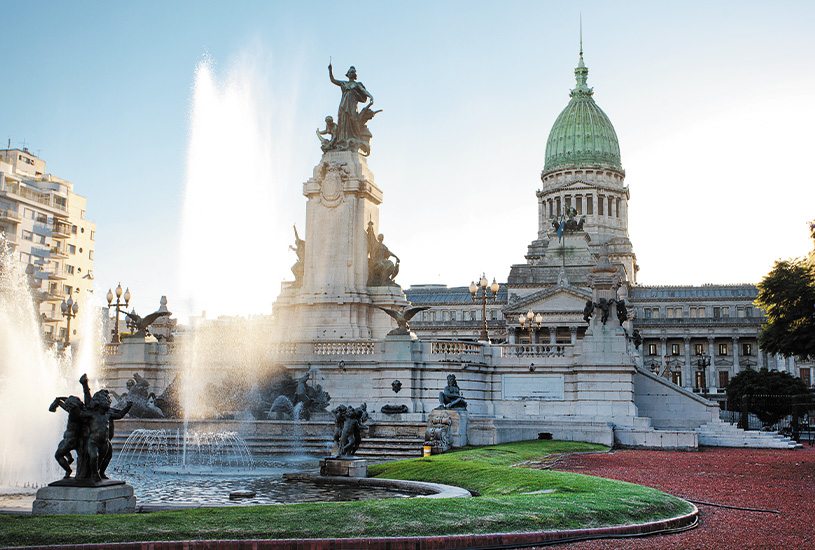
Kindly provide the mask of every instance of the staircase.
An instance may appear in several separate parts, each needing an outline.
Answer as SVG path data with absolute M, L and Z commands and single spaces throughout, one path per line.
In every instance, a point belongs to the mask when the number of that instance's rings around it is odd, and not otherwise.
M 698 435 L 698 441 L 699 445 L 726 447 L 766 448 L 783 449 L 799 449 L 803 446 L 787 437 L 775 433 L 759 431 L 745 431 L 732 424 L 719 420 L 715 420 L 695 429 Z

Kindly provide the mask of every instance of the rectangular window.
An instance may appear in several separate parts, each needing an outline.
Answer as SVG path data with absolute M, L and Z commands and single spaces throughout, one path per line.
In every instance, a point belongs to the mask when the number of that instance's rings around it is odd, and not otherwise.
M 728 355 L 728 351 L 727 344 L 723 343 L 719 345 L 719 355 L 724 356 Z
M 491 310 L 491 314 L 490 316 L 491 320 L 497 320 L 497 311 L 493 310 L 492 312 Z
M 67 295 L 69 295 L 73 293 L 73 287 L 72 287 L 68 285 L 64 285 L 64 293 Z
M 666 308 L 666 317 L 670 319 L 673 318 L 674 318 L 674 309 L 672 308 Z
M 75 267 L 71 265 L 66 265 L 65 268 L 67 274 L 73 275 L 75 271 Z
M 696 344 L 695 347 L 695 354 L 698 355 L 702 355 L 704 352 L 704 345 L 702 344 Z
M 91 240 L 95 240 L 95 231 L 93 230 L 91 230 L 90 234 L 90 238 Z
M 719 371 L 718 375 L 719 377 L 719 388 L 725 388 L 727 385 L 729 381 L 729 373 L 726 371 Z
M 652 356 L 658 355 L 657 354 L 657 345 L 655 344 L 649 344 L 648 349 L 648 354 Z
M 746 307 L 745 310 L 745 316 L 749 318 L 750 317 L 752 317 L 752 307 Z
M 721 313 L 722 317 L 729 317 L 729 307 L 722 307 L 721 309 Z
M 619 218 L 620 216 L 620 211 L 621 201 L 618 197 L 618 199 L 616 199 L 616 217 Z
M 811 386 L 811 373 L 810 368 L 806 368 L 802 367 L 803 368 L 799 368 L 799 377 L 807 386 Z
M 671 347 L 671 355 L 678 356 L 680 353 L 680 348 L 679 344 L 672 344 Z
M 95 251 L 91 250 L 89 252 L 89 259 L 92 260 L 94 259 L 94 252 Z
M 698 309 L 698 318 L 705 318 L 706 316 L 706 309 L 707 308 L 701 307 L 699 308 Z
M 654 308 L 652 313 L 652 317 L 655 319 L 659 319 L 660 317 L 660 313 L 659 308 Z
M 697 308 L 695 307 L 691 307 L 690 310 L 690 317 L 692 318 L 696 318 L 697 316 Z
M 672 381 L 675 385 L 680 386 L 682 385 L 682 380 L 681 371 L 677 370 L 673 370 L 671 374 L 672 378 Z
M 26 230 L 22 230 L 22 232 L 21 236 L 23 240 L 33 241 L 33 233 L 30 231 Z
M 652 310 L 649 308 L 644 308 L 643 312 L 644 314 L 644 318 L 649 319 L 652 317 Z
M 579 195 L 575 197 L 575 202 L 576 208 L 578 215 L 582 215 L 583 211 L 582 207 L 583 199 L 582 201 L 582 196 Z
M 613 214 L 612 212 L 613 208 L 613 199 L 610 195 L 608 198 L 608 209 L 607 214 L 610 218 Z
M 451 321 L 456 321 L 456 311 L 451 311 L 450 313 Z
M 713 317 L 716 318 L 720 318 L 721 316 L 721 308 L 719 307 L 714 307 L 713 310 Z
M 589 194 L 586 198 L 586 211 L 588 215 L 592 215 L 593 213 L 593 196 Z
M 737 317 L 740 318 L 744 318 L 745 316 L 745 312 L 743 307 L 738 307 L 737 310 Z
M 76 225 L 72 225 L 71 230 L 72 234 L 77 234 L 77 227 Z
M 43 235 L 36 235 L 35 237 L 35 241 L 39 244 L 46 244 L 46 237 Z
M 561 215 L 561 204 L 560 197 L 556 197 L 555 201 L 556 211 L 556 216 L 560 217 Z
M 470 314 L 470 320 L 472 321 L 476 321 L 477 319 L 477 315 L 476 311 L 471 311 Z
M 437 312 L 433 311 L 431 313 L 431 321 L 436 321 L 436 313 Z
M 36 221 L 39 223 L 43 224 L 47 224 L 47 215 L 38 213 L 37 216 Z
M 706 388 L 705 378 L 704 377 L 704 372 L 694 371 L 694 378 L 695 388 L 704 389 Z
M 71 254 L 75 254 L 76 252 L 76 246 L 71 244 L 69 244 L 68 247 L 68 252 Z
M 567 211 L 571 206 L 572 202 L 571 200 L 571 196 L 566 196 L 565 199 L 565 206 Z
M 752 345 L 748 343 L 744 343 L 742 346 L 742 355 L 744 356 L 748 356 L 752 355 Z
M 600 215 L 604 215 L 604 196 L 600 195 L 598 197 L 598 214 Z

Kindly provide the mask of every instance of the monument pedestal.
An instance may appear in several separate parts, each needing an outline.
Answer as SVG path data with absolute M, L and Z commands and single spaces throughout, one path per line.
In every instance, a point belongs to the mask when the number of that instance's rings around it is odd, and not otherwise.
M 63 484 L 43 487 L 38 490 L 32 509 L 33 515 L 48 514 L 79 514 L 83 515 L 100 514 L 135 513 L 136 509 L 136 500 L 133 487 L 121 482 L 112 482 L 101 485 L 89 487 Z
M 428 431 L 433 431 L 439 444 L 432 444 L 433 448 L 438 448 L 437 452 L 442 452 L 451 448 L 460 448 L 467 445 L 467 427 L 468 413 L 466 409 L 445 409 L 439 408 L 433 410 L 428 417 Z
M 367 461 L 364 459 L 348 458 L 326 458 L 320 461 L 320 476 L 367 477 Z

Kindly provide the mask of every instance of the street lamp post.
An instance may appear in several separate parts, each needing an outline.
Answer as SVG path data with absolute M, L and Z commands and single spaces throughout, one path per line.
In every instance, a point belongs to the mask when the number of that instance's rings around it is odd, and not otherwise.
M 696 360 L 697 369 L 700 374 L 701 382 L 700 387 L 702 394 L 707 393 L 706 368 L 710 365 L 711 359 L 709 355 L 699 355 Z
M 76 317 L 79 307 L 77 302 L 76 302 L 69 296 L 66 302 L 65 299 L 61 305 L 61 309 L 63 317 L 67 318 L 67 330 L 64 344 L 64 348 L 66 348 L 70 345 L 71 325 L 71 320 Z
M 119 330 L 119 318 L 120 308 L 122 304 L 120 300 L 123 296 L 125 309 L 128 306 L 131 295 L 129 288 L 123 293 L 120 282 L 115 291 L 116 303 L 112 303 L 114 295 L 113 291 L 109 290 L 106 296 L 108 303 L 108 308 L 115 307 L 116 315 L 115 325 L 113 330 L 112 341 L 114 343 L 120 343 Z
M 529 333 L 529 343 L 532 344 L 533 342 L 533 328 L 540 328 L 542 323 L 542 316 L 539 312 L 536 316 L 531 309 L 525 314 L 520 314 L 518 318 L 522 332 L 524 329 L 524 327 L 527 322 L 529 323 L 528 327 Z
M 490 285 L 484 273 L 478 283 L 472 282 L 469 288 L 473 302 L 481 302 L 482 306 L 482 313 L 483 325 L 480 340 L 489 342 L 486 308 L 487 301 L 496 301 L 500 286 L 494 279 Z M 481 295 L 478 294 L 479 287 L 481 290 Z M 492 292 L 488 295 L 488 290 Z

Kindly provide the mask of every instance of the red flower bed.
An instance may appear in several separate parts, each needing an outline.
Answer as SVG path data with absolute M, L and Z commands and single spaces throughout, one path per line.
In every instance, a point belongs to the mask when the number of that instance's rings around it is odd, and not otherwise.
M 738 510 L 696 504 L 700 511 L 700 527 L 683 533 L 630 539 L 607 539 L 560 545 L 559 548 L 589 549 L 645 549 L 676 550 L 711 549 L 723 550 L 768 549 L 815 549 L 815 448 L 805 444 L 804 450 L 789 451 L 781 450 L 703 448 L 698 452 L 677 452 L 634 450 L 621 450 L 610 453 L 572 456 L 557 464 L 556 469 L 632 482 L 655 488 L 689 500 L 749 508 L 780 511 L 780 514 Z

